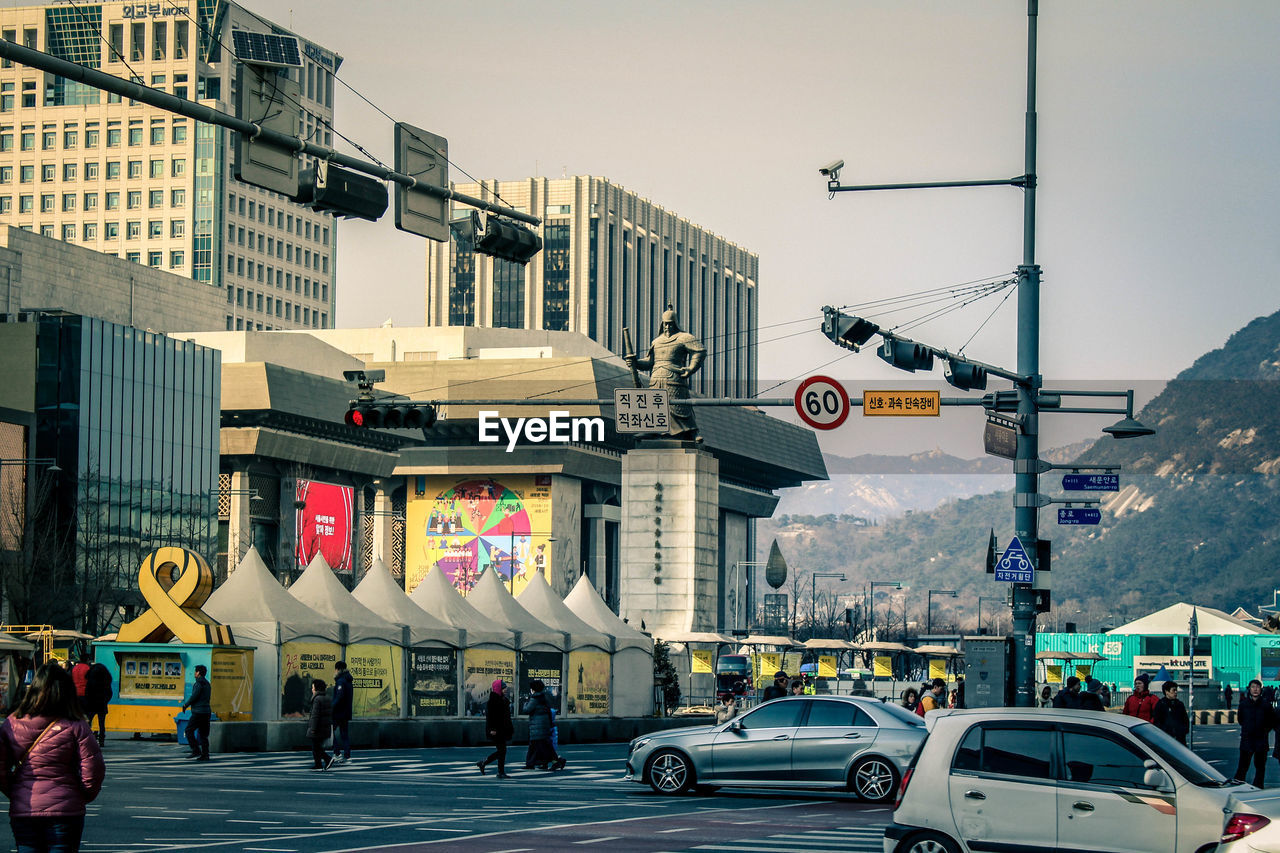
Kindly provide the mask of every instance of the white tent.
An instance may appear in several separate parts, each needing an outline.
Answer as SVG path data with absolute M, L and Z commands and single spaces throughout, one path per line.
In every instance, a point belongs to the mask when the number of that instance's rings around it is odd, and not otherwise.
M 504 627 L 517 633 L 518 649 L 527 650 L 534 646 L 542 646 L 564 652 L 567 644 L 564 632 L 545 625 L 516 601 L 496 572 L 490 570 L 482 573 L 480 578 L 467 597 L 467 602 L 494 624 Z
M 351 594 L 356 600 L 370 610 L 397 624 L 408 626 L 410 630 L 409 642 L 416 646 L 441 644 L 456 647 L 461 646 L 460 631 L 428 613 L 410 599 L 396 582 L 381 559 L 376 560 Z
M 346 642 L 350 644 L 365 642 L 383 642 L 393 645 L 404 645 L 404 632 L 401 626 L 391 623 L 357 601 L 336 577 L 323 555 L 317 553 L 300 577 L 291 585 L 289 592 L 294 598 L 330 619 L 347 624 Z
M 546 625 L 565 633 L 569 640 L 568 651 L 593 646 L 607 652 L 612 651 L 613 637 L 591 626 L 577 616 L 552 590 L 541 573 L 534 573 L 531 579 L 517 600 L 518 604 Z
M 629 625 L 611 611 L 586 575 L 580 577 L 573 589 L 564 600 L 564 604 L 583 622 L 612 637 L 610 712 L 612 716 L 647 716 L 653 712 L 653 640 Z
M 1197 616 L 1198 632 L 1201 636 L 1218 635 L 1253 635 L 1270 633 L 1256 625 L 1239 620 L 1220 610 L 1180 602 L 1108 631 L 1107 635 L 1187 635 L 1193 610 Z
M 204 612 L 219 622 L 230 626 L 236 645 L 254 648 L 254 720 L 275 720 L 280 718 L 280 646 L 286 642 L 305 640 L 339 642 L 342 629 L 337 622 L 316 612 L 289 594 L 269 571 L 256 550 L 251 547 L 228 578 L 203 605 Z
M 478 612 L 472 605 L 462 598 L 449 582 L 443 571 L 432 568 L 409 596 L 410 600 L 428 613 L 446 624 L 463 632 L 462 641 L 466 647 L 486 646 L 515 647 L 515 637 L 511 630 Z

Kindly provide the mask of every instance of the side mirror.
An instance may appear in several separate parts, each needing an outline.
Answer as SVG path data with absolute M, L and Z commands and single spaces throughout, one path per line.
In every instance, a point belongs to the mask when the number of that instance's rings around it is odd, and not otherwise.
M 740 732 L 742 729 L 741 721 L 737 719 L 732 719 L 728 724 L 725 731 Z
M 1174 791 L 1174 787 L 1168 774 L 1152 759 L 1145 759 L 1144 764 L 1144 770 L 1143 782 L 1144 786 L 1166 793 Z

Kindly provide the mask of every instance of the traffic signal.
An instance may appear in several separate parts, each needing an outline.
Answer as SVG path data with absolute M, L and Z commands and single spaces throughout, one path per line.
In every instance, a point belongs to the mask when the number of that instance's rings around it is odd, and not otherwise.
M 856 352 L 874 335 L 879 332 L 879 326 L 866 320 L 855 316 L 848 316 L 829 306 L 824 306 L 824 318 L 822 331 L 832 342 Z
M 474 238 L 474 250 L 478 253 L 524 265 L 542 249 L 542 241 L 537 233 L 521 225 L 472 210 L 468 218 L 451 224 L 455 229 Z
M 353 217 L 374 221 L 378 220 L 388 207 L 388 190 L 382 181 L 332 164 L 321 159 L 313 169 L 305 170 L 299 177 L 299 189 L 293 200 L 322 212 L 328 212 L 339 217 Z
M 979 365 L 956 358 L 949 358 L 944 373 L 945 380 L 954 387 L 961 390 L 985 390 L 987 385 L 987 371 Z
M 346 425 L 361 428 L 413 429 L 430 429 L 437 421 L 437 411 L 435 406 L 429 404 L 377 403 L 358 401 L 352 401 L 344 418 Z
M 926 370 L 932 370 L 934 357 L 931 349 L 924 345 L 911 341 L 886 337 L 877 354 L 884 360 L 893 366 L 907 371 Z

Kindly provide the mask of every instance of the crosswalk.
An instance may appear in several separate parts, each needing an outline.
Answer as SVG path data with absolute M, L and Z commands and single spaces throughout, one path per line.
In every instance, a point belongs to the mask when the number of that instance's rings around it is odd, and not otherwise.
M 825 851 L 853 851 L 857 853 L 868 853 L 884 850 L 884 825 L 862 825 L 821 830 L 773 834 L 755 839 L 735 840 L 717 844 L 705 844 L 682 849 L 681 853 L 692 851 L 706 851 L 718 853 L 799 853 L 821 853 Z

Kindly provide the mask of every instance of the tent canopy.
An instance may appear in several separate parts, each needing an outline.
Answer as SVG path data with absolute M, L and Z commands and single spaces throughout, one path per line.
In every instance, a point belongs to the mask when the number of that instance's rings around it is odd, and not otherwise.
M 791 637 L 778 635 L 752 635 L 736 642 L 742 645 L 753 646 L 777 646 L 785 648 L 790 648 L 797 645 Z
M 1199 635 L 1253 635 L 1270 633 L 1257 625 L 1240 620 L 1220 610 L 1180 602 L 1108 631 L 1107 635 L 1187 635 L 1193 611 L 1196 616 Z
M 341 635 L 337 621 L 323 616 L 288 593 L 268 570 L 255 548 L 251 547 L 236 568 L 219 588 L 215 590 L 202 608 L 207 615 L 224 624 L 233 626 L 255 623 L 279 623 L 281 642 L 304 637 L 314 637 L 337 641 Z M 274 641 L 274 637 L 259 636 L 258 639 Z
M 406 625 L 410 628 L 410 639 L 411 643 L 438 642 L 456 647 L 460 646 L 460 631 L 428 613 L 410 599 L 396 582 L 381 559 L 376 559 L 352 595 L 356 600 L 370 610 L 397 624 Z
M 548 626 L 563 632 L 569 635 L 569 650 L 593 646 L 605 651 L 611 651 L 613 647 L 611 636 L 596 629 L 575 615 L 552 590 L 540 572 L 535 572 L 518 599 L 518 603 L 536 618 Z
M 655 630 L 654 637 L 668 643 L 679 643 L 683 644 L 698 643 L 727 644 L 734 644 L 738 642 L 735 638 L 724 634 L 709 632 L 671 631 Z
M 34 651 L 34 645 L 7 633 L 0 633 L 0 652 L 17 652 L 28 654 Z
M 964 653 L 953 647 L 938 645 L 925 645 L 914 648 L 914 650 L 917 654 L 934 656 L 939 657 L 963 657 Z
M 619 650 L 630 647 L 638 648 L 651 653 L 653 644 L 652 639 L 615 615 L 601 597 L 586 575 L 582 575 L 569 594 L 564 600 L 564 604 L 581 620 L 597 630 L 614 638 L 614 649 Z
M 303 573 L 291 586 L 289 592 L 298 600 L 325 616 L 348 625 L 348 643 L 355 643 L 364 640 L 378 640 L 397 645 L 403 644 L 401 627 L 391 623 L 360 603 L 344 588 L 321 553 L 317 553 Z
M 883 642 L 873 642 L 864 644 L 861 650 L 874 653 L 915 653 L 915 650 L 901 643 Z
M 824 639 L 818 638 L 805 641 L 802 645 L 804 648 L 818 650 L 847 650 L 859 648 L 857 646 L 844 640 L 834 639 Z
M 410 600 L 428 613 L 448 625 L 466 632 L 464 642 L 468 647 L 486 644 L 514 648 L 515 640 L 511 631 L 478 612 L 473 605 L 464 599 L 450 583 L 444 572 L 436 568 L 432 568 L 409 596 Z
M 564 633 L 545 624 L 518 603 L 495 571 L 485 570 L 467 597 L 467 602 L 495 624 L 520 633 L 520 648 L 537 644 L 547 645 L 565 651 L 566 641 Z
M 1076 654 L 1069 652 L 1049 650 L 1046 650 L 1035 653 L 1035 659 L 1045 661 L 1069 661 L 1076 658 Z

